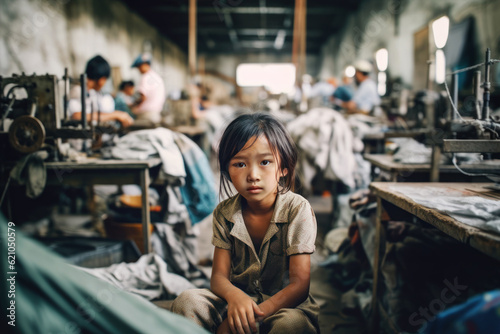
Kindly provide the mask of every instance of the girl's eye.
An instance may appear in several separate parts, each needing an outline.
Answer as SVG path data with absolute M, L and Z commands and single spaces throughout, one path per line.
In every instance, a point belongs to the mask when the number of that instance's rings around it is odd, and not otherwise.
M 268 160 L 265 160 L 260 163 L 265 166 L 266 166 L 270 164 L 272 162 Z
M 234 162 L 233 166 L 238 168 L 242 168 L 246 166 L 245 163 L 239 162 L 235 163 Z

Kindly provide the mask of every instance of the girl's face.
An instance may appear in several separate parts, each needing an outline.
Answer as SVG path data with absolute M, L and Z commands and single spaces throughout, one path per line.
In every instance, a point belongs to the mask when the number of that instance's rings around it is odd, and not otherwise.
M 250 203 L 266 205 L 272 205 L 276 197 L 278 186 L 279 178 L 284 175 L 280 170 L 280 161 L 273 156 L 271 148 L 266 137 L 262 136 L 255 138 L 255 136 L 248 140 L 244 147 L 230 160 L 228 169 L 230 178 L 237 191 Z

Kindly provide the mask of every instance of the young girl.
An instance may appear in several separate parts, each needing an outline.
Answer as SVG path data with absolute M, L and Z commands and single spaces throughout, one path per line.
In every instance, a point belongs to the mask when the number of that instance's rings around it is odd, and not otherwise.
M 209 331 L 220 333 L 252 333 L 258 330 L 262 333 L 316 333 L 318 328 L 318 306 L 309 294 L 310 274 L 310 254 L 315 251 L 316 220 L 310 204 L 302 197 L 292 192 L 294 182 L 297 157 L 295 145 L 281 123 L 268 114 L 254 113 L 240 116 L 230 123 L 223 134 L 219 148 L 219 161 L 221 173 L 220 189 L 230 196 L 230 182 L 239 193 L 220 203 L 214 211 L 212 243 L 215 247 L 210 290 L 206 289 L 186 290 L 173 302 L 172 311 L 190 318 Z

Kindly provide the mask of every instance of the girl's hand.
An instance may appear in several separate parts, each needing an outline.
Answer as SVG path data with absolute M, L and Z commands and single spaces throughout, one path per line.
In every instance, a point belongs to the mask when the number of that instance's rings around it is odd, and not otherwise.
M 228 300 L 228 307 L 227 320 L 232 333 L 235 334 L 250 334 L 257 331 L 257 327 L 255 321 L 256 317 L 260 320 L 264 317 L 264 313 L 254 301 L 250 297 L 240 290 L 234 292 Z

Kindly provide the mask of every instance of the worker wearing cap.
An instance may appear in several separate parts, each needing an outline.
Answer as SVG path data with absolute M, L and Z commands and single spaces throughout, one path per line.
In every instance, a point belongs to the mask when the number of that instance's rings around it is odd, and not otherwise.
M 357 113 L 370 114 L 373 109 L 380 104 L 380 96 L 378 95 L 376 83 L 370 78 L 370 74 L 373 70 L 373 66 L 369 61 L 361 60 L 356 62 L 354 66 L 356 70 L 354 78 L 357 86 L 356 91 L 351 99 L 342 103 L 342 107 L 349 113 Z
M 132 68 L 137 68 L 142 75 L 137 89 L 139 96 L 132 108 L 132 112 L 136 115 L 139 122 L 142 120 L 154 123 L 159 123 L 161 120 L 161 112 L 162 112 L 166 97 L 165 88 L 163 80 L 151 67 L 152 56 L 146 52 L 138 56 L 132 64 Z

